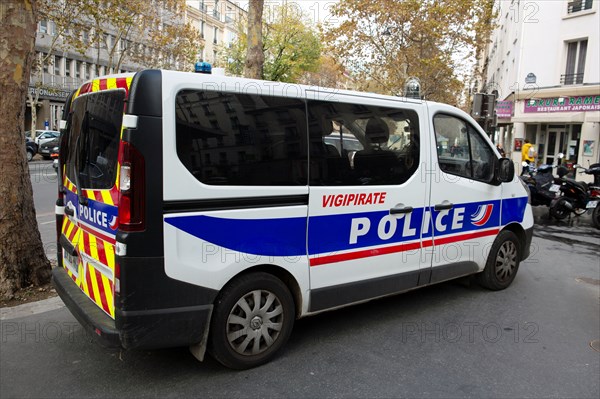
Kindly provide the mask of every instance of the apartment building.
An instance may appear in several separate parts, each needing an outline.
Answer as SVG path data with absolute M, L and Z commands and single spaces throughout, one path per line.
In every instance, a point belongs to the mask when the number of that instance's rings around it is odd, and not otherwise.
M 70 92 L 89 79 L 106 74 L 138 71 L 147 67 L 139 57 L 124 57 L 118 69 L 112 66 L 115 62 L 110 62 L 110 57 L 118 57 L 124 52 L 134 50 L 140 54 L 154 55 L 159 49 L 154 48 L 143 38 L 119 40 L 116 34 L 107 33 L 101 46 L 91 46 L 83 53 L 70 49 L 63 50 L 60 44 L 61 38 L 57 36 L 57 28 L 53 21 L 42 20 L 38 24 L 35 49 L 39 61 L 44 60 L 39 71 L 32 72 L 29 90 L 36 108 L 36 129 L 58 129 L 64 103 Z M 190 22 L 200 33 L 201 39 L 198 45 L 197 58 L 219 66 L 220 51 L 237 37 L 237 21 L 247 12 L 232 1 L 206 0 L 187 0 L 185 11 L 181 14 L 186 22 Z M 174 59 L 165 59 L 166 68 L 178 70 L 193 70 L 193 65 L 184 65 Z M 28 100 L 25 115 L 25 130 L 30 130 L 32 122 L 32 102 Z M 170 21 L 165 9 L 164 23 L 179 23 L 182 21 Z M 83 41 L 92 33 L 84 30 L 81 33 Z M 108 49 L 116 45 L 116 51 L 111 53 Z
M 498 13 L 497 26 L 491 37 L 491 41 L 484 62 L 486 73 L 485 90 L 489 93 L 495 91 L 498 95 L 497 111 L 498 125 L 495 140 L 500 142 L 516 162 L 521 163 L 520 147 L 526 138 L 533 143 L 538 151 L 538 163 L 552 163 L 556 161 L 556 154 L 563 152 L 567 164 L 579 163 L 586 166 L 600 161 L 599 143 L 600 139 L 600 14 L 598 1 L 587 0 L 535 1 L 501 0 L 495 3 Z

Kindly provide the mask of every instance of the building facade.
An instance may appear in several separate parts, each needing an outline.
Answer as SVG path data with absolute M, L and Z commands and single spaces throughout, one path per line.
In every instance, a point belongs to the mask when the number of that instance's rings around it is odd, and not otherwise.
M 484 62 L 486 72 L 485 91 L 497 93 L 497 126 L 495 140 L 502 144 L 514 161 L 520 164 L 521 160 L 520 147 L 525 139 L 533 143 L 538 154 L 537 163 L 555 163 L 557 153 L 564 153 L 563 163 L 570 165 L 578 163 L 584 166 L 600 162 L 599 142 L 600 138 L 600 13 L 598 1 L 588 0 L 534 1 L 501 0 L 496 2 L 498 18 Z M 584 175 L 580 175 L 582 180 L 591 179 Z
M 32 126 L 32 106 L 36 106 L 36 129 L 49 129 L 58 130 L 64 104 L 70 92 L 86 81 L 95 77 L 113 73 L 134 72 L 149 67 L 140 61 L 132 61 L 132 57 L 124 57 L 118 69 L 111 66 L 110 57 L 119 57 L 123 51 L 131 51 L 131 46 L 135 46 L 135 50 L 147 54 L 155 49 L 143 38 L 136 38 L 137 42 L 117 39 L 118 34 L 108 33 L 104 39 L 105 43 L 99 48 L 91 46 L 83 53 L 61 45 L 61 38 L 53 21 L 43 20 L 38 23 L 35 48 L 40 68 L 32 73 L 30 79 L 29 95 L 26 108 L 24 130 L 30 130 Z M 237 21 L 247 13 L 234 2 L 220 0 L 186 0 L 184 13 L 177 14 L 197 29 L 201 38 L 197 45 L 198 51 L 197 58 L 219 66 L 221 50 L 237 37 Z M 167 68 L 179 70 L 193 70 L 193 64 L 182 65 L 174 60 Z M 82 39 L 93 33 L 87 31 L 81 31 Z M 111 54 L 107 49 L 115 44 L 116 51 Z

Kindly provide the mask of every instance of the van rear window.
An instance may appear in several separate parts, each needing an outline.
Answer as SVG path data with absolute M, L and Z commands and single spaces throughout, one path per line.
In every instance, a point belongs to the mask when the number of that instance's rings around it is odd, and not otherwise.
M 80 96 L 74 101 L 67 128 L 68 132 L 67 176 L 71 181 L 76 182 L 76 172 L 82 189 L 109 189 L 113 187 L 116 181 L 117 162 L 125 94 L 125 90 L 110 90 Z

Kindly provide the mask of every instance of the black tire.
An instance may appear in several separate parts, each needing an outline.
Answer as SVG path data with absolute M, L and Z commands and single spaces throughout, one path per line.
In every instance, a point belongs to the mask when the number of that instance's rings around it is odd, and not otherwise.
M 505 289 L 513 282 L 518 270 L 522 254 L 521 244 L 513 231 L 505 230 L 499 233 L 492 246 L 484 270 L 477 275 L 478 283 L 485 288 L 496 291 Z
M 594 209 L 592 213 L 592 223 L 596 228 L 600 229 L 600 204 L 598 204 Z
M 570 211 L 566 206 L 565 204 L 570 201 L 566 198 L 563 197 L 558 199 L 556 203 L 550 208 L 550 215 L 558 220 L 562 220 L 566 218 L 570 213 Z
M 32 151 L 28 150 L 27 149 L 26 154 L 27 162 L 30 162 L 33 158 L 35 154 Z
M 291 293 L 283 282 L 270 274 L 260 272 L 240 276 L 227 285 L 221 292 L 217 298 L 212 316 L 208 346 L 209 352 L 217 361 L 229 368 L 242 370 L 258 366 L 267 362 L 274 358 L 284 346 L 290 336 L 295 318 L 295 307 Z

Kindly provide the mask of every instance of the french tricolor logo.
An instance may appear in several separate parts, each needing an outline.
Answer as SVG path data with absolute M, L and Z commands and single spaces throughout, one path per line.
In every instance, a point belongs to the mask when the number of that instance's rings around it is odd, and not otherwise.
M 476 226 L 482 226 L 486 224 L 489 220 L 492 214 L 493 208 L 493 204 L 489 204 L 485 205 L 480 205 L 475 213 L 471 217 L 471 223 Z

